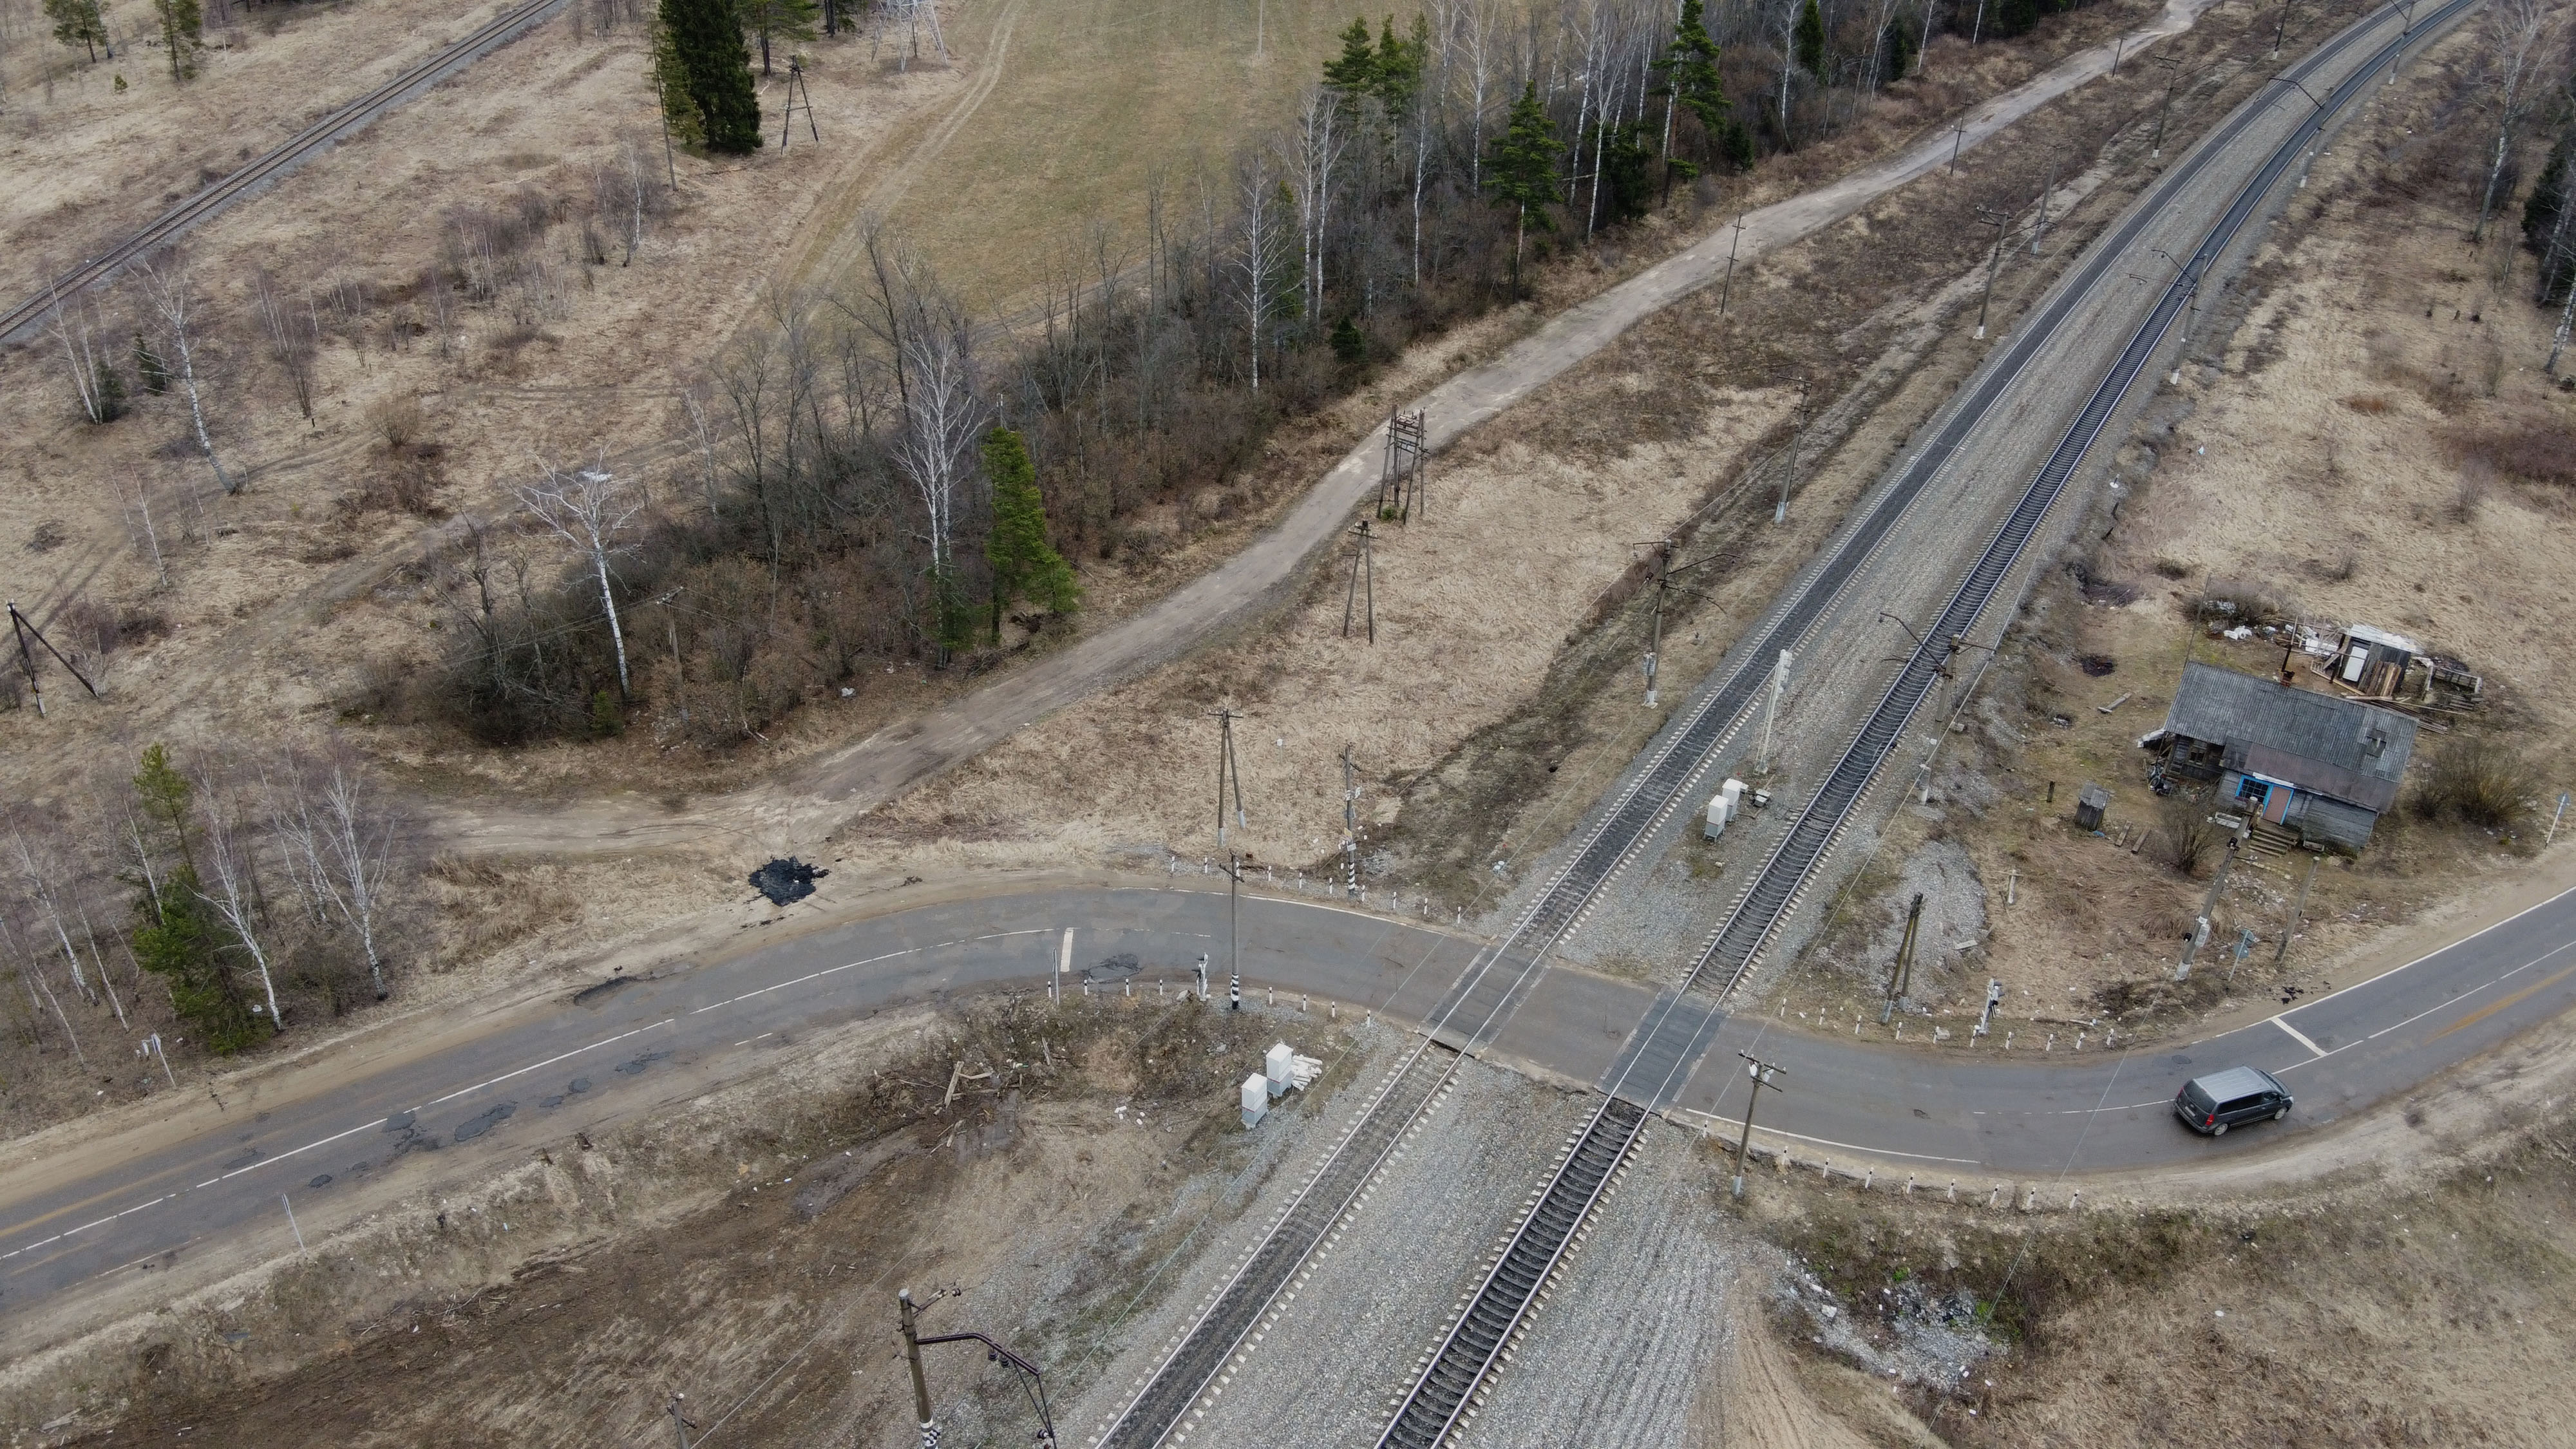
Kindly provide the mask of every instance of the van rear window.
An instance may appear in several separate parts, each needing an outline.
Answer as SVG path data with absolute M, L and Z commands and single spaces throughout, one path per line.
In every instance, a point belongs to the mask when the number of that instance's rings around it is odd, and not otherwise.
M 2195 1082 L 2186 1086 L 2184 1094 L 2187 1101 L 2195 1108 L 2204 1112 L 2211 1110 L 2213 1106 L 2210 1096 Z

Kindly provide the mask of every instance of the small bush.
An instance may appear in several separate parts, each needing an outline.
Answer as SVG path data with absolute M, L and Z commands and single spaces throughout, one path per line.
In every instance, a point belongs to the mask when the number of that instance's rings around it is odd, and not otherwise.
M 2204 618 L 2223 619 L 2242 624 L 2256 625 L 2286 623 L 2295 612 L 2292 602 L 2263 584 L 2249 581 L 2214 579 L 2198 602 L 2197 611 Z
M 2210 820 L 2208 803 L 2183 791 L 2159 799 L 2156 839 L 2158 857 L 2185 876 L 2196 875 L 2201 863 L 2217 851 L 2223 834 Z
M 422 438 L 425 428 L 425 417 L 417 396 L 406 392 L 388 396 L 370 405 L 367 416 L 369 425 L 390 453 L 403 454 Z
M 2515 823 L 2528 807 L 2528 801 L 2536 788 L 2534 771 L 2520 753 L 2493 739 L 2456 737 L 2424 764 L 2410 803 L 2416 815 L 2429 820 L 2448 820 L 2484 829 L 2502 829 Z
M 2182 580 L 2195 571 L 2189 563 L 2169 557 L 2158 557 L 2152 566 L 2155 573 L 2162 577 L 2172 580 Z

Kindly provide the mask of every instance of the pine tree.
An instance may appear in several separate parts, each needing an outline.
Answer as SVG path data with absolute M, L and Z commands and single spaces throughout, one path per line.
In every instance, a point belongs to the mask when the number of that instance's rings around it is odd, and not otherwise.
M 1339 56 L 1325 62 L 1323 72 L 1325 85 L 1353 101 L 1375 89 L 1378 78 L 1378 59 L 1364 18 L 1355 18 L 1341 34 L 1342 50 Z
M 111 422 L 124 415 L 126 408 L 126 393 L 122 377 L 116 369 L 102 358 L 94 365 L 93 388 L 96 412 L 95 421 L 101 424 Z
M 1367 361 L 1368 347 L 1366 337 L 1357 326 L 1354 316 L 1346 314 L 1329 333 L 1329 345 L 1338 360 L 1346 365 L 1357 365 Z
M 1724 95 L 1719 67 L 1720 49 L 1706 30 L 1702 0 L 1684 0 L 1673 40 L 1658 67 L 1665 79 L 1658 92 L 1666 96 L 1668 106 L 1689 112 L 1699 120 L 1711 158 L 1732 159 L 1732 149 L 1728 144 L 1730 129 L 1741 130 Z M 1668 173 L 1685 179 L 1697 175 L 1700 167 L 1684 159 L 1667 156 Z
M 113 59 L 113 50 L 104 27 L 99 0 L 44 0 L 43 11 L 53 23 L 53 37 L 65 45 L 83 45 L 91 61 L 97 60 L 99 47 L 107 45 L 109 58 Z
M 1411 39 L 1399 38 L 1392 29 L 1392 16 L 1387 17 L 1379 38 L 1372 92 L 1377 97 L 1390 121 L 1407 115 L 1420 91 L 1429 49 L 1428 19 L 1417 13 Z
M 168 54 L 173 81 L 183 81 L 195 77 L 197 52 L 201 48 L 202 16 L 199 0 L 152 0 Z
M 159 873 L 147 870 L 138 884 L 137 921 L 131 942 L 141 968 L 164 978 L 175 1008 L 210 1051 L 227 1055 L 258 1042 L 272 1027 L 252 1012 L 223 955 L 236 944 L 200 890 L 190 839 L 192 787 L 170 763 L 164 745 L 147 746 L 133 782 L 144 814 L 167 833 L 180 858 L 176 867 Z
M 1880 50 L 1883 59 L 1879 84 L 1883 86 L 1893 84 L 1904 79 L 1911 73 L 1918 50 L 1915 32 L 1901 16 L 1890 20 L 1883 31 Z
M 1611 225 L 1641 217 L 1651 208 L 1654 192 L 1654 157 L 1644 124 L 1632 121 L 1604 127 L 1597 157 L 1605 195 L 1602 220 Z
M 1048 542 L 1043 500 L 1023 438 L 1016 432 L 998 425 L 988 433 L 982 446 L 983 463 L 993 488 L 994 523 L 986 545 L 986 557 L 992 571 L 991 636 L 998 645 L 1004 612 L 1012 601 L 1025 598 L 1061 615 L 1079 606 L 1081 591 L 1071 567 Z
M 1526 83 L 1523 96 L 1514 103 L 1504 132 L 1493 141 L 1485 184 L 1501 203 L 1513 205 L 1517 213 L 1512 285 L 1516 295 L 1520 288 L 1520 269 L 1526 234 L 1534 218 L 1541 232 L 1554 229 L 1546 208 L 1557 199 L 1558 181 L 1555 164 L 1560 144 L 1533 82 Z
M 1820 82 L 1826 80 L 1826 33 L 1818 0 L 1806 0 L 1794 30 L 1794 52 L 1797 65 L 1806 70 Z
M 772 75 L 772 39 L 787 41 L 815 39 L 819 0 L 738 0 L 742 27 L 757 39 L 761 58 L 761 74 Z
M 730 0 L 661 0 L 661 19 L 670 34 L 689 101 L 698 114 L 703 144 L 712 152 L 747 153 L 761 146 L 760 116 L 742 30 Z

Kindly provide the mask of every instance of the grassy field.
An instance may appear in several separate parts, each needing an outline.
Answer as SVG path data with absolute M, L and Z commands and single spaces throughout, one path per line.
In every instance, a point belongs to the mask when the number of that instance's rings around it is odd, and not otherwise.
M 974 303 L 995 307 L 1033 291 L 1047 259 L 1088 252 L 1089 221 L 1096 218 L 1112 227 L 1111 262 L 1140 255 L 1149 179 L 1161 167 L 1175 228 L 1183 210 L 1195 211 L 1193 178 L 1202 164 L 1211 185 L 1221 186 L 1233 139 L 1284 123 L 1357 9 L 1318 0 L 1221 0 L 1211 5 L 1169 3 L 1134 9 L 1059 0 L 975 0 L 948 21 L 948 46 L 970 81 L 956 102 L 913 119 L 884 149 L 891 161 L 864 188 L 829 204 L 833 224 L 807 231 L 815 240 L 798 265 L 801 280 L 829 286 L 858 255 L 848 223 L 870 212 L 884 216 Z

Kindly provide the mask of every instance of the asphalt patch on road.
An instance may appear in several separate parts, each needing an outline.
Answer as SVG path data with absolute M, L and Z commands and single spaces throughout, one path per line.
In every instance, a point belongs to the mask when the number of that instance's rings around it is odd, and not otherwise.
M 329 1186 L 334 1180 L 333 1175 L 325 1173 L 317 1175 L 308 1181 L 308 1188 L 317 1189 Z
M 1113 983 L 1130 979 L 1139 972 L 1141 964 L 1138 957 L 1131 953 L 1118 953 L 1081 972 L 1081 980 L 1093 985 Z
M 462 1143 L 482 1135 L 514 1115 L 518 1104 L 514 1101 L 499 1103 L 456 1127 L 452 1135 L 454 1142 Z
M 631 1060 L 620 1064 L 614 1069 L 618 1074 L 631 1075 L 639 1074 L 648 1069 L 653 1063 L 667 1059 L 671 1054 L 667 1051 L 656 1051 L 642 1054 Z
M 829 872 L 792 857 L 771 859 L 749 875 L 749 882 L 774 905 L 783 906 L 813 895 L 815 880 L 828 876 Z

